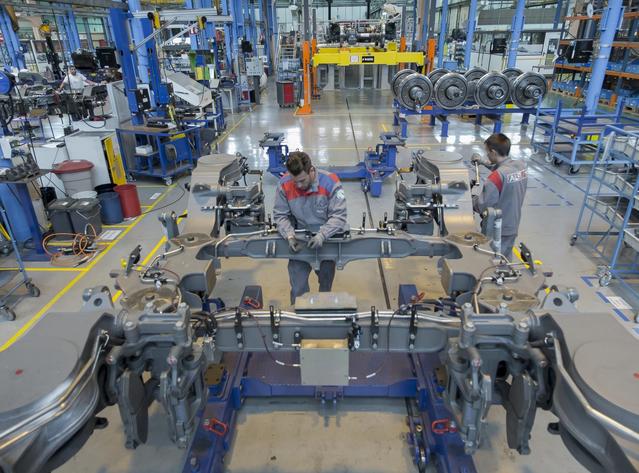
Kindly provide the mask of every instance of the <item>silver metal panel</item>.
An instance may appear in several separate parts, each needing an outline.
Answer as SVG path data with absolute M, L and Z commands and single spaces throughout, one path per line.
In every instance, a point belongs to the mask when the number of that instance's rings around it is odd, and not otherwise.
M 300 354 L 301 376 L 302 385 L 323 386 L 343 386 L 348 385 L 349 377 L 349 353 L 348 344 L 346 339 L 339 340 L 329 340 L 319 339 L 317 340 L 303 340 L 301 344 Z

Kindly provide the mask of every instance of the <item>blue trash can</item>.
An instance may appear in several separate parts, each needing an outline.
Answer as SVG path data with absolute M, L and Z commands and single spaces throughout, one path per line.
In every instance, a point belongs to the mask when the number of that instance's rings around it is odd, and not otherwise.
M 98 194 L 101 206 L 101 214 L 102 222 L 108 225 L 117 224 L 123 221 L 123 214 L 120 202 L 119 194 L 115 192 L 107 192 Z

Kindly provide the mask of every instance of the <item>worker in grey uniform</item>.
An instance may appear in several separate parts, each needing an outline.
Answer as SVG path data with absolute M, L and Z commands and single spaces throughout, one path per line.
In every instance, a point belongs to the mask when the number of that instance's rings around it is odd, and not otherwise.
M 313 235 L 306 245 L 311 249 L 318 250 L 328 238 L 336 234 L 348 231 L 346 202 L 344 191 L 338 178 L 335 174 L 316 169 L 307 153 L 296 151 L 289 154 L 286 164 L 288 172 L 280 180 L 276 194 L 273 216 L 279 232 L 287 241 L 291 252 L 296 253 L 302 249 L 302 243 L 296 236 L 295 229 L 304 229 Z M 291 259 L 288 264 L 288 269 L 291 288 L 291 304 L 294 304 L 297 297 L 310 291 L 308 279 L 312 268 L 307 262 Z M 320 261 L 318 274 L 320 292 L 327 292 L 331 290 L 335 274 L 335 261 Z
M 517 237 L 523 204 L 527 187 L 527 166 L 523 160 L 514 160 L 509 156 L 511 144 L 510 139 L 502 133 L 491 134 L 484 143 L 488 160 L 484 160 L 479 154 L 473 154 L 470 162 L 482 164 L 492 171 L 484 183 L 481 192 L 473 197 L 473 209 L 480 214 L 487 208 L 493 208 L 501 210 L 502 216 L 502 238 L 501 242 L 502 254 L 510 260 L 512 256 L 512 250 Z

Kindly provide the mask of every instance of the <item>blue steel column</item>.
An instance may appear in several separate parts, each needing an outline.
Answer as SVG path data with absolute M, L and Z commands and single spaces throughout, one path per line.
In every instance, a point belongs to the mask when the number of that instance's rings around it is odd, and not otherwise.
M 470 65 L 472 50 L 472 46 L 474 38 L 474 34 L 476 25 L 477 3 L 477 0 L 471 0 L 470 2 L 468 18 L 467 27 L 467 33 L 465 49 L 464 58 L 464 67 L 467 71 L 470 67 Z
M 423 9 L 424 9 L 422 17 L 421 32 L 421 37 L 420 50 L 426 50 L 428 37 L 428 26 L 429 20 L 428 22 L 429 10 L 429 0 L 423 0 Z
M 66 11 L 67 25 L 67 31 L 69 35 L 69 41 L 71 45 L 73 51 L 81 48 L 81 44 L 78 30 L 75 15 L 73 11 L 70 9 Z
M 600 23 L 600 30 L 601 30 L 599 51 L 593 63 L 591 76 L 585 100 L 585 111 L 586 115 L 590 115 L 596 112 L 602 85 L 604 80 L 612 45 L 616 32 L 619 27 L 623 13 L 622 0 L 609 0 L 607 8 L 604 11 Z
M 523 29 L 524 23 L 524 15 L 526 0 L 518 0 L 511 27 L 511 37 L 507 65 L 508 69 L 516 66 L 517 52 Z
M 132 124 L 139 125 L 144 123 L 143 117 L 143 113 L 139 111 L 135 92 L 137 90 L 136 69 L 133 55 L 129 48 L 129 39 L 128 16 L 123 10 L 116 8 L 112 8 L 109 15 L 111 26 L 113 30 L 114 45 L 117 51 L 122 70 L 122 74 L 125 91 L 132 116 Z
M 149 65 L 149 59 L 147 55 L 145 47 L 141 47 L 137 51 L 138 74 L 137 75 L 143 83 L 149 83 L 149 75 L 148 71 Z M 130 20 L 132 40 L 138 45 L 145 37 L 142 25 L 142 20 L 134 18 Z M 140 0 L 129 0 L 128 3 L 130 11 L 134 13 L 142 10 Z
M 107 44 L 111 44 L 113 40 L 112 39 L 111 29 L 109 19 L 108 17 L 102 17 L 101 20 L 102 27 Z
M 553 22 L 553 29 L 557 29 L 559 24 L 561 20 L 561 16 L 563 7 L 563 0 L 557 0 L 557 6 L 555 12 L 555 16 Z
M 69 39 L 68 27 L 67 23 L 67 19 L 65 15 L 60 14 L 56 16 L 57 27 L 58 33 L 58 37 L 62 42 L 64 50 L 63 53 L 66 58 L 66 62 L 71 62 L 71 56 L 72 46 Z
M 415 42 L 417 37 L 417 12 L 418 0 L 414 0 L 413 3 L 413 22 L 412 35 L 412 39 L 410 47 L 411 52 L 415 46 Z
M 439 68 L 443 67 L 444 53 L 444 49 L 447 32 L 448 12 L 448 0 L 442 0 L 441 23 L 438 41 L 438 52 L 437 50 L 438 57 L 437 62 Z
M 228 72 L 232 72 L 233 64 L 232 59 L 233 49 L 232 42 L 234 27 L 232 23 L 228 24 L 227 22 L 224 26 L 225 58 L 226 65 L 225 70 Z M 224 15 L 228 15 L 234 18 L 232 9 L 231 4 L 231 0 L 221 0 L 222 14 Z
M 12 62 L 11 66 L 21 69 L 25 69 L 26 65 L 25 60 L 18 37 L 15 31 L 13 31 L 13 27 L 9 15 L 4 7 L 0 6 L 0 29 L 5 40 L 5 45 Z

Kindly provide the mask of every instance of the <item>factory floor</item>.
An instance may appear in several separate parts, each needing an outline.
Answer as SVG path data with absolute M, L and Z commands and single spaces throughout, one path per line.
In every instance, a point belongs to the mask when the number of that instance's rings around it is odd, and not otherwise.
M 414 472 L 406 438 L 406 408 L 403 400 L 345 400 L 327 408 L 312 400 L 300 399 L 247 400 L 239 414 L 232 452 L 225 461 L 229 473 L 266 472 Z M 285 132 L 290 150 L 302 149 L 310 154 L 317 165 L 352 164 L 361 159 L 365 150 L 376 145 L 380 132 L 392 130 L 391 95 L 388 91 L 340 91 L 324 93 L 311 116 L 297 116 L 292 109 L 278 108 L 272 87 L 253 111 L 227 116 L 228 129 L 219 141 L 219 152 L 244 154 L 252 166 L 266 170 L 267 159 L 257 143 L 266 131 Z M 613 324 L 623 323 L 632 334 L 634 324 L 623 321 L 604 296 L 618 292 L 614 284 L 603 289 L 592 283 L 598 262 L 582 246 L 568 246 L 583 197 L 586 175 L 568 176 L 565 169 L 551 166 L 533 154 L 528 141 L 533 126 L 520 127 L 517 116 L 503 126 L 513 143 L 512 154 L 527 161 L 530 176 L 520 235 L 546 271 L 554 271 L 553 283 L 576 287 L 581 295 L 578 304 L 581 311 L 598 311 Z M 0 323 L 0 343 L 4 349 L 47 312 L 78 310 L 84 288 L 105 284 L 113 287 L 108 273 L 139 243 L 147 260 L 163 246 L 157 217 L 164 211 L 184 211 L 188 200 L 182 188 L 188 177 L 167 188 L 159 182 L 138 182 L 145 215 L 114 229 L 122 231 L 100 256 L 85 267 L 52 270 L 47 263 L 29 263 L 30 275 L 43 292 L 39 298 L 26 298 L 16 306 L 17 321 Z M 183 453 L 168 441 L 165 419 L 155 404 L 150 417 L 149 441 L 135 450 L 126 450 L 117 408 L 106 409 L 110 427 L 96 432 L 78 454 L 57 471 L 67 473 L 163 473 L 182 471 Z M 538 412 L 531 440 L 532 455 L 521 456 L 507 448 L 504 410 L 496 405 L 490 412 L 484 446 L 474 457 L 479 472 L 555 472 L 576 473 L 585 471 L 569 454 L 558 437 L 546 433 L 546 425 L 556 419 L 550 413 Z M 397 285 L 410 282 L 435 295 L 441 289 L 433 262 L 412 259 L 353 262 L 336 275 L 334 289 L 355 294 L 361 309 L 373 305 L 383 309 L 397 306 Z M 224 260 L 214 295 L 234 305 L 246 284 L 262 284 L 266 304 L 288 307 L 288 279 L 285 261 Z M 468 161 L 474 151 L 481 151 L 483 141 L 492 131 L 492 122 L 476 127 L 471 119 L 451 118 L 450 138 L 439 137 L 440 126 L 430 127 L 427 120 L 412 119 L 406 148 L 400 151 L 399 166 L 407 165 L 414 150 L 456 150 Z M 394 181 L 386 180 L 381 198 L 365 197 L 358 182 L 344 182 L 351 226 L 359 227 L 364 212 L 376 222 L 393 209 Z M 277 179 L 266 174 L 264 180 L 267 205 L 271 206 Z M 0 266 L 12 267 L 11 257 L 0 260 Z M 631 310 L 621 312 L 632 321 Z

